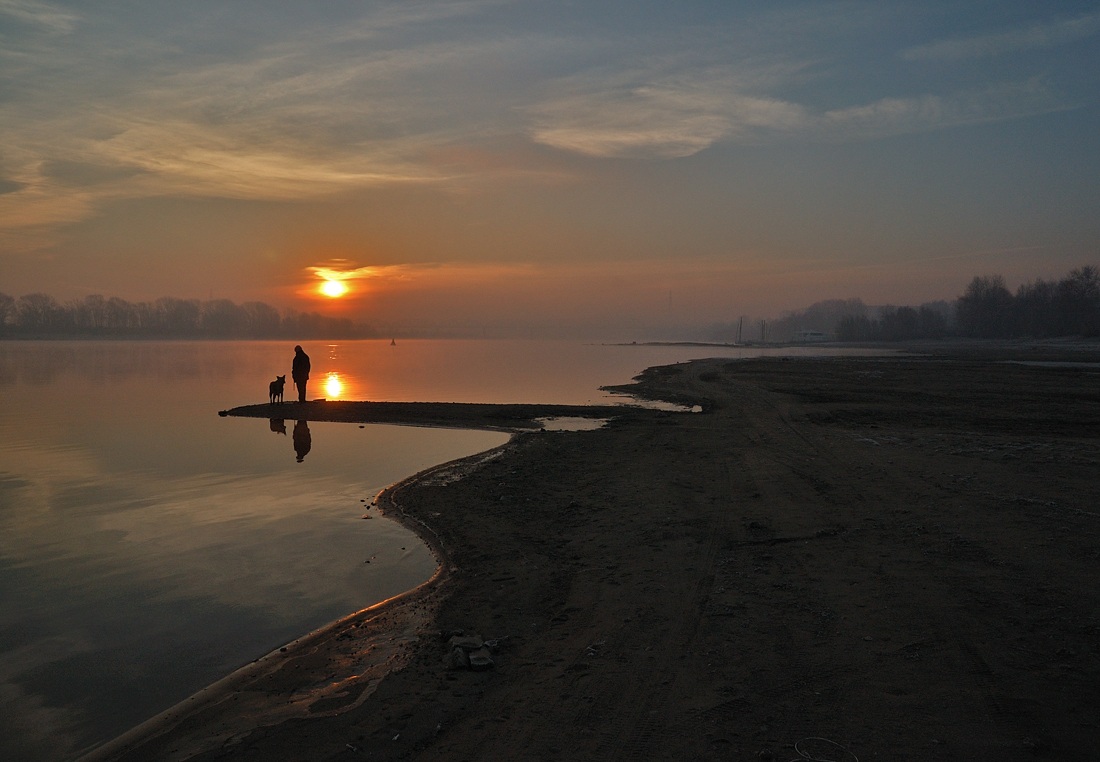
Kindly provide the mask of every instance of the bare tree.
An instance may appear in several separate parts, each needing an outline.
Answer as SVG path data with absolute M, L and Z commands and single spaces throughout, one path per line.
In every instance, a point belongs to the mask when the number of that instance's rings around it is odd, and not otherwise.
M 15 307 L 16 303 L 14 297 L 0 291 L 0 332 L 3 332 L 6 327 L 15 317 Z
M 1058 283 L 1056 291 L 1056 301 L 1063 335 L 1095 335 L 1100 332 L 1100 271 L 1090 265 L 1071 271 L 1068 276 Z
M 15 305 L 16 321 L 17 325 L 24 329 L 32 332 L 43 331 L 50 331 L 59 327 L 62 309 L 53 297 L 43 293 L 32 293 L 20 297 Z
M 960 332 L 965 335 L 984 338 L 993 338 L 1009 336 L 1013 333 L 1012 318 L 1013 297 L 1006 287 L 1003 277 L 999 275 L 977 276 L 971 281 L 963 295 L 958 299 L 957 320 Z

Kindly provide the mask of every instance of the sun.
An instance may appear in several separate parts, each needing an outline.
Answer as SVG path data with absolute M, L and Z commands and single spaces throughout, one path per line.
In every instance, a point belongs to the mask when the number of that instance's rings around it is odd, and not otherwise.
M 324 295 L 331 298 L 339 298 L 346 294 L 349 290 L 347 285 L 343 281 L 331 279 L 325 279 L 319 287 L 319 291 Z

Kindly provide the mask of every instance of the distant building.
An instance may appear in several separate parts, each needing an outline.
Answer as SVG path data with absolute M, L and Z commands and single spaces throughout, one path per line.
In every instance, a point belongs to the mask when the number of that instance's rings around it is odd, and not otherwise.
M 818 342 L 823 342 L 828 340 L 828 335 L 823 332 L 815 330 L 797 330 L 792 337 L 793 342 L 801 343 Z

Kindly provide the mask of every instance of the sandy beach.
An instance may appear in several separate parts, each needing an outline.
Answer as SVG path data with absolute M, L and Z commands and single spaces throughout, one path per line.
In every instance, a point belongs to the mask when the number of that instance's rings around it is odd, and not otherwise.
M 559 760 L 596 759 L 1063 760 L 1089 757 L 1100 728 L 1100 368 L 1058 364 L 1097 361 L 1097 351 L 964 347 L 910 358 L 707 360 L 649 370 L 629 390 L 642 397 L 702 406 L 698 413 L 621 408 L 598 430 L 543 432 L 529 422 L 544 415 L 607 416 L 608 409 L 553 410 L 543 406 L 406 406 L 390 409 L 307 403 L 311 420 L 349 420 L 494 427 L 518 431 L 507 446 L 430 470 L 383 492 L 371 508 L 412 526 L 436 551 L 442 568 L 428 584 L 289 644 L 93 754 L 94 760 Z M 493 664 L 473 670 L 456 660 L 456 637 L 485 645 Z M 266 415 L 264 405 L 229 415 Z

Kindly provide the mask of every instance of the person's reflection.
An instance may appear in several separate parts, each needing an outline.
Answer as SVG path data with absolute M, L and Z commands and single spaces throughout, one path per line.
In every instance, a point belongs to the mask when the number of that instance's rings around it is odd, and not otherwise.
M 304 458 L 311 448 L 311 434 L 306 420 L 297 420 L 294 426 L 292 434 L 293 445 L 297 456 L 297 462 L 302 462 Z
M 286 435 L 287 431 L 284 419 L 277 419 L 271 418 L 269 422 L 271 432 Z

